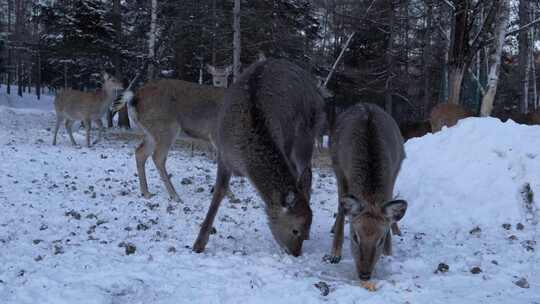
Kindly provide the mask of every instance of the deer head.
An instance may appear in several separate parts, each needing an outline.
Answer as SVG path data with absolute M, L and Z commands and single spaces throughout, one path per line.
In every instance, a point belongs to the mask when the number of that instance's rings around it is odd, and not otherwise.
M 405 214 L 407 207 L 407 202 L 403 200 L 395 200 L 384 203 L 381 205 L 369 203 L 350 194 L 343 197 L 340 202 L 344 210 L 350 221 L 351 250 L 356 266 L 358 275 L 361 280 L 369 280 L 376 264 L 382 253 L 390 249 L 390 241 L 390 229 L 392 224 L 399 221 Z
M 206 67 L 208 72 L 212 75 L 213 79 L 213 85 L 216 87 L 228 87 L 228 78 L 232 71 L 232 66 L 230 65 L 224 68 L 221 68 L 215 67 L 211 65 L 207 65 Z
M 109 74 L 106 72 L 102 72 L 103 84 L 103 89 L 108 92 L 115 92 L 120 91 L 124 89 L 122 82 L 117 79 L 113 76 Z
M 309 206 L 309 193 L 311 186 L 312 173 L 310 168 L 306 168 L 298 180 L 296 189 L 290 190 L 283 194 L 276 194 L 274 198 L 274 205 L 282 206 L 275 212 L 268 210 L 270 217 L 269 223 L 270 229 L 277 243 L 288 253 L 294 256 L 300 256 L 301 252 L 303 241 L 309 239 L 310 230 L 312 219 L 312 212 Z

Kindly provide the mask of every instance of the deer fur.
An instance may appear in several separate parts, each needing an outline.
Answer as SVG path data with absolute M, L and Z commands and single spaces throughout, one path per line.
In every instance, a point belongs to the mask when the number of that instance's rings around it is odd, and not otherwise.
M 371 277 L 374 267 L 382 253 L 391 255 L 391 229 L 393 224 L 397 229 L 397 222 L 404 216 L 407 206 L 407 202 L 400 200 L 393 200 L 394 185 L 405 155 L 402 136 L 394 119 L 378 106 L 371 104 L 358 104 L 349 108 L 339 116 L 331 131 L 331 157 L 338 184 L 338 213 L 334 226 L 334 238 L 330 259 L 331 263 L 338 263 L 341 257 L 343 241 L 345 215 L 350 219 L 350 232 L 352 253 L 360 279 L 367 280 Z
M 457 124 L 457 122 L 461 119 L 474 116 L 472 112 L 466 110 L 460 105 L 448 103 L 441 103 L 434 107 L 431 112 L 430 117 L 430 121 L 432 132 L 437 132 L 441 130 L 443 126 L 451 127 Z
M 431 125 L 430 121 L 417 121 L 415 122 L 405 122 L 400 124 L 399 127 L 402 135 L 405 141 L 409 140 L 409 139 L 417 137 L 421 137 L 431 132 Z
M 54 131 L 53 146 L 57 144 L 57 134 L 60 126 L 65 120 L 65 126 L 71 141 L 73 145 L 77 145 L 72 134 L 72 126 L 75 121 L 83 121 L 86 129 L 86 136 L 87 146 L 90 147 L 90 139 L 91 121 L 95 121 L 99 128 L 98 137 L 93 144 L 95 144 L 101 140 L 104 130 L 101 119 L 114 101 L 116 97 L 116 90 L 123 90 L 123 85 L 114 77 L 105 72 L 102 73 L 103 81 L 103 85 L 102 89 L 95 92 L 85 92 L 69 89 L 62 90 L 56 95 L 54 103 L 57 119 Z
M 310 75 L 297 66 L 287 61 L 271 59 L 256 63 L 246 70 L 235 84 L 227 90 L 218 117 L 217 132 L 218 168 L 212 201 L 193 248 L 194 252 L 201 252 L 205 250 L 214 219 L 224 196 L 229 186 L 231 175 L 247 176 L 265 203 L 269 226 L 276 241 L 286 252 L 294 256 L 300 255 L 303 241 L 308 238 L 313 214 L 309 205 L 311 182 L 311 160 L 315 137 L 324 118 L 323 109 L 323 99 Z
M 171 199 L 177 201 L 181 200 L 170 180 L 170 177 L 166 169 L 166 163 L 168 152 L 181 129 L 191 137 L 208 141 L 215 146 L 215 135 L 217 114 L 225 89 L 178 80 L 168 79 L 151 81 L 138 90 L 136 94 L 130 91 L 125 92 L 120 103 L 115 105 L 115 111 L 127 104 L 130 118 L 140 126 L 144 133 L 143 141 L 136 150 L 136 160 L 141 192 L 146 199 L 154 195 L 149 192 L 148 187 L 145 168 L 146 160 L 151 156 Z

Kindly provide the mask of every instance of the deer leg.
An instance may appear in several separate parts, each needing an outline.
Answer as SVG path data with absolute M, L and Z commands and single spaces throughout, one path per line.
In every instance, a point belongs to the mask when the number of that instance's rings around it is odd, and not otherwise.
M 153 142 L 151 142 L 145 137 L 142 142 L 138 147 L 135 154 L 136 158 L 137 169 L 139 180 L 141 192 L 144 198 L 148 199 L 154 196 L 148 190 L 148 186 L 145 171 L 145 165 L 148 158 L 154 151 L 155 146 Z
M 386 236 L 383 250 L 383 254 L 387 255 L 388 256 L 392 255 L 392 235 L 389 231 Z
M 86 131 L 86 137 L 87 147 L 89 147 L 91 146 L 90 142 L 91 124 L 91 120 L 87 119 L 85 121 L 84 119 L 84 124 Z
M 74 121 L 69 119 L 66 119 L 65 122 L 65 127 L 67 131 L 70 138 L 71 142 L 74 146 L 77 146 L 77 144 L 73 136 L 72 132 L 72 128 Z
M 54 135 L 52 144 L 55 145 L 57 144 L 57 134 L 60 126 L 64 119 L 64 117 L 58 114 L 57 113 L 57 118 L 55 127 L 54 131 Z
M 343 243 L 344 235 L 344 222 L 345 216 L 344 211 L 340 203 L 338 203 L 338 213 L 334 225 L 334 236 L 332 245 L 331 254 L 329 258 L 330 263 L 337 263 L 341 260 Z
M 96 120 L 95 121 L 98 127 L 98 136 L 96 140 L 92 143 L 94 145 L 98 143 L 102 139 L 104 131 L 104 127 L 101 118 Z
M 165 185 L 171 199 L 177 202 L 182 202 L 176 191 L 170 180 L 170 176 L 167 172 L 165 164 L 166 164 L 167 156 L 169 150 L 172 144 L 176 137 L 177 133 L 176 131 L 167 131 L 158 136 L 162 139 L 156 141 L 156 147 L 153 154 L 153 160 L 162 180 Z
M 335 222 L 332 229 L 334 233 L 334 237 L 331 250 L 331 253 L 328 259 L 331 263 L 338 263 L 341 259 L 342 251 L 344 236 L 345 212 L 342 206 L 340 201 L 346 192 L 346 187 L 345 180 L 342 175 L 338 172 L 336 172 L 336 176 L 338 181 L 338 210 Z
M 218 159 L 218 165 L 216 182 L 215 182 L 213 195 L 211 203 L 205 218 L 202 224 L 197 238 L 193 246 L 193 251 L 199 253 L 204 251 L 209 238 L 213 223 L 221 202 L 226 194 L 228 190 L 231 174 Z
M 398 222 L 392 223 L 391 227 L 392 233 L 392 234 L 396 235 L 401 236 L 401 232 L 397 223 Z

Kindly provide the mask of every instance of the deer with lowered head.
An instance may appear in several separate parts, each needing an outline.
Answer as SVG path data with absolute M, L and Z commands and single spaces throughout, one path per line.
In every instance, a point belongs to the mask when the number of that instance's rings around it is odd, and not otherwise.
M 208 141 L 215 146 L 216 117 L 225 89 L 178 80 L 168 79 L 162 79 L 149 82 L 139 89 L 135 95 L 132 91 L 126 91 L 119 103 L 115 104 L 115 112 L 127 105 L 130 118 L 138 124 L 144 133 L 143 141 L 136 149 L 136 162 L 141 192 L 146 199 L 153 196 L 148 189 L 145 166 L 147 159 L 151 156 L 171 199 L 175 201 L 181 201 L 172 183 L 166 169 L 166 162 L 169 151 L 181 129 L 190 137 Z
M 290 255 L 300 256 L 303 243 L 309 236 L 312 214 L 309 204 L 312 174 L 311 169 L 311 160 L 315 138 L 324 119 L 323 108 L 323 100 L 311 76 L 299 67 L 287 61 L 270 59 L 252 64 L 226 92 L 218 115 L 216 144 L 218 153 L 217 175 L 213 195 L 210 206 L 193 247 L 194 252 L 201 252 L 205 250 L 213 223 L 221 202 L 227 192 L 231 175 L 247 176 L 264 202 L 270 230 L 277 243 Z
M 350 223 L 350 234 L 352 255 L 356 265 L 358 275 L 361 280 L 369 280 L 376 264 L 381 254 L 392 255 L 391 230 L 397 233 L 397 223 L 404 215 L 407 208 L 407 202 L 403 200 L 393 200 L 394 185 L 403 160 L 405 156 L 402 137 L 399 129 L 394 119 L 378 106 L 370 104 L 358 104 L 341 113 L 331 131 L 331 157 L 338 184 L 338 213 L 334 226 L 334 239 L 330 259 L 331 263 L 337 263 L 341 260 L 344 230 L 344 219 L 348 216 Z
M 92 144 L 95 144 L 101 140 L 104 130 L 101 119 L 115 100 L 117 90 L 123 90 L 123 84 L 112 76 L 105 72 L 102 73 L 103 81 L 103 85 L 102 89 L 95 92 L 85 92 L 69 89 L 62 90 L 56 95 L 54 103 L 57 119 L 54 131 L 53 145 L 57 144 L 57 135 L 60 125 L 65 121 L 65 127 L 73 145 L 77 145 L 72 133 L 72 126 L 75 121 L 83 121 L 86 129 L 86 138 L 87 146 L 90 147 L 90 139 L 91 121 L 95 121 L 99 128 L 98 137 Z

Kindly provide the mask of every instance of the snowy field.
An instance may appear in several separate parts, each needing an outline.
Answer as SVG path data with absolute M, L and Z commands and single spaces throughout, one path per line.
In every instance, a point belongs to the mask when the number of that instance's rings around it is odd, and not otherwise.
M 400 225 L 404 236 L 394 238 L 394 256 L 379 260 L 374 277 L 378 290 L 372 293 L 360 287 L 346 237 L 343 260 L 337 265 L 325 263 L 322 258 L 330 251 L 332 236 L 330 230 L 336 206 L 336 182 L 329 168 L 315 168 L 312 201 L 314 219 L 310 241 L 305 241 L 303 257 L 294 258 L 281 252 L 267 228 L 262 202 L 248 183 L 240 178 L 233 179 L 231 189 L 237 199 L 225 199 L 216 221 L 217 233 L 211 236 L 206 253 L 196 255 L 190 249 L 209 204 L 216 164 L 199 152 L 193 158 L 188 151 L 171 151 L 167 165 L 184 203 L 170 202 L 152 162 L 147 165 L 150 190 L 158 195 L 149 200 L 140 197 L 133 153 L 138 141 L 108 134 L 103 142 L 92 148 L 72 147 L 62 127 L 58 146 L 51 146 L 54 116 L 49 95 L 39 102 L 31 99 L 6 98 L 3 88 L 0 94 L 0 303 L 100 303 L 481 303 L 540 303 L 539 205 L 540 201 L 540 128 L 500 122 L 494 119 L 468 118 L 453 128 L 406 143 L 408 157 L 402 168 L 395 194 L 409 201 L 409 209 Z M 323 281 L 329 286 L 329 294 L 325 295 L 313 285 Z M 536 194 L 531 200 L 524 199 L 525 184 Z M 84 143 L 84 133 L 81 129 L 75 136 L 79 143 Z

